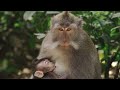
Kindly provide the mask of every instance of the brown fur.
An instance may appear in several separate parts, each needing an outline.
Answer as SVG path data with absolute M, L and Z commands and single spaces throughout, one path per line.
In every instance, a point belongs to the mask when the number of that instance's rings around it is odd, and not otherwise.
M 98 59 L 98 55 L 94 45 L 92 41 L 88 35 L 84 30 L 83 31 L 81 25 L 81 21 L 79 18 L 68 12 L 63 12 L 53 17 L 51 21 L 51 26 L 50 30 L 47 35 L 43 41 L 42 45 L 41 50 L 37 59 L 40 60 L 44 58 L 48 58 L 54 62 L 56 66 L 56 69 L 54 70 L 54 74 L 55 73 L 69 79 L 100 79 L 101 77 L 101 70 L 100 63 Z M 67 31 L 68 28 L 70 28 L 70 31 Z M 50 79 L 54 79 L 53 77 Z M 49 75 L 46 76 L 49 77 Z M 62 28 L 63 30 L 60 29 Z

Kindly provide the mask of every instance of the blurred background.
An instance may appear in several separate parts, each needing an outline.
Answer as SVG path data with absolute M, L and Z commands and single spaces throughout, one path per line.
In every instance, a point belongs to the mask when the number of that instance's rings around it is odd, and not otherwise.
M 35 59 L 38 55 L 41 44 L 42 41 L 46 33 L 49 29 L 50 24 L 50 20 L 52 16 L 60 12 L 61 11 L 0 11 L 0 79 L 27 79 L 31 76 L 32 70 L 31 64 L 33 59 Z M 102 71 L 102 78 L 109 79 L 107 78 L 116 79 L 120 78 L 120 27 L 120 11 L 70 11 L 74 14 L 79 17 L 82 17 L 84 21 L 83 28 L 90 36 L 95 44 L 98 51 L 99 57 L 100 63 L 101 61 Z

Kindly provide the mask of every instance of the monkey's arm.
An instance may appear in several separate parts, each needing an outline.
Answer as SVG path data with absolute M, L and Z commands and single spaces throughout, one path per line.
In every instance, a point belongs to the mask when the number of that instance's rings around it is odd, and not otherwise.
M 53 50 L 55 45 L 54 44 L 52 40 L 52 36 L 50 32 L 48 32 L 48 33 L 44 39 L 42 43 L 40 52 L 37 58 L 39 60 L 45 58 L 50 58 L 52 55 L 52 50 Z

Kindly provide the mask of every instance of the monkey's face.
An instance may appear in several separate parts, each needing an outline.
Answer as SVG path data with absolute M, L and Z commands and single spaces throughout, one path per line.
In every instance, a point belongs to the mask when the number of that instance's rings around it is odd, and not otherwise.
M 79 32 L 78 28 L 76 24 L 67 24 L 69 25 L 61 24 L 55 24 L 51 29 L 52 35 L 53 33 L 53 41 L 58 42 L 60 46 L 67 47 L 71 45 L 71 42 L 75 42 L 75 40 L 77 40 L 79 33 Z
M 52 71 L 55 69 L 55 66 L 53 62 L 51 62 L 47 59 L 44 60 L 37 64 L 36 69 L 39 71 L 40 70 L 44 72 L 44 73 Z

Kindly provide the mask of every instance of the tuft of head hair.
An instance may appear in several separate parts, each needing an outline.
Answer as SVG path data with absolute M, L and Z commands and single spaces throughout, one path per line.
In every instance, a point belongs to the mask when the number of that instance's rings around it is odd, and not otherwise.
M 79 25 L 81 28 L 82 24 L 82 19 L 81 19 L 77 17 L 71 13 L 69 12 L 71 11 L 63 11 L 63 12 L 56 15 L 51 18 L 51 27 L 53 27 L 56 23 L 59 24 L 66 25 L 64 24 L 70 23 L 68 24 L 76 23 L 78 27 Z

